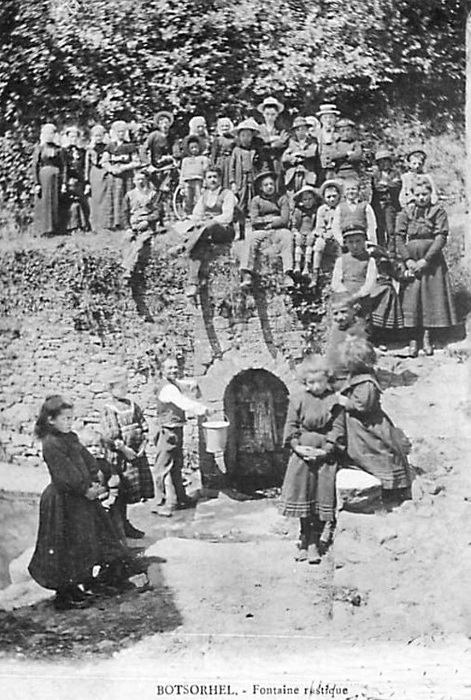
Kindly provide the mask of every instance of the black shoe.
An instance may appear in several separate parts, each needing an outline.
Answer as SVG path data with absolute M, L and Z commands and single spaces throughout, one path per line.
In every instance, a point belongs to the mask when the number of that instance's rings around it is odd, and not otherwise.
M 89 600 L 93 597 L 93 593 L 83 590 L 76 586 L 77 587 L 72 587 L 68 593 L 68 596 L 75 602 L 83 602 Z
M 130 539 L 141 539 L 145 536 L 144 532 L 136 528 L 128 521 L 125 521 L 124 528 L 125 536 Z
M 68 595 L 57 594 L 53 602 L 54 607 L 56 611 L 75 610 L 82 609 L 87 607 L 87 601 L 81 600 L 83 601 L 74 600 Z

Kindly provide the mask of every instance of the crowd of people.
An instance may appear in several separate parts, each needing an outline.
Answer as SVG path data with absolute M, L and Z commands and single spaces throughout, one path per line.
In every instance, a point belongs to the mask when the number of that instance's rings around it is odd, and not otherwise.
M 212 135 L 203 116 L 192 117 L 188 135 L 179 139 L 172 134 L 173 114 L 163 111 L 156 115 L 156 128 L 143 139 L 124 122 L 114 122 L 108 139 L 102 125 L 92 127 L 90 145 L 84 149 L 78 129 L 72 126 L 63 133 L 68 143 L 59 146 L 55 126 L 44 125 L 34 158 L 36 228 L 41 235 L 67 231 L 125 229 L 124 274 L 130 279 L 166 215 L 160 196 L 168 185 L 168 166 L 178 169 L 187 218 L 176 225 L 188 258 L 187 297 L 196 301 L 199 288 L 208 282 L 202 264 L 209 248 L 238 239 L 241 293 L 250 293 L 257 273 L 257 256 L 264 240 L 274 243 L 281 256 L 286 289 L 302 288 L 318 293 L 326 249 L 335 260 L 331 276 L 332 328 L 325 356 L 307 356 L 299 369 L 303 390 L 291 396 L 283 439 L 291 451 L 280 499 L 281 513 L 300 518 L 301 530 L 295 558 L 317 564 L 331 542 L 335 528 L 335 482 L 337 470 L 345 461 L 378 477 L 385 492 L 407 494 L 411 481 L 406 438 L 381 409 L 380 388 L 375 372 L 374 329 L 408 329 L 410 356 L 433 354 L 432 330 L 456 324 L 452 292 L 443 250 L 448 236 L 447 214 L 439 203 L 432 176 L 425 172 L 426 152 L 414 144 L 406 155 L 407 172 L 398 171 L 393 153 L 379 147 L 371 173 L 364 168 L 362 146 L 356 136 L 354 122 L 343 118 L 334 104 L 322 104 L 315 116 L 297 116 L 289 129 L 279 129 L 277 121 L 285 106 L 270 96 L 258 106 L 261 122 L 249 116 L 236 125 L 221 116 Z M 84 605 L 89 594 L 126 589 L 129 575 L 138 569 L 125 540 L 145 535 L 128 521 L 127 505 L 155 498 L 155 513 L 169 518 L 176 509 L 193 505 L 183 486 L 183 428 L 187 415 L 204 416 L 207 406 L 185 392 L 178 379 L 179 365 L 171 356 L 162 365 L 162 381 L 155 391 L 160 416 L 154 479 L 145 453 L 149 438 L 144 412 L 129 398 L 126 371 L 114 369 L 109 380 L 110 396 L 103 413 L 101 429 L 83 436 L 82 443 L 71 430 L 72 405 L 57 394 L 46 399 L 35 427 L 53 481 L 42 496 L 37 546 L 29 569 L 40 585 L 57 590 L 56 608 L 67 609 Z
M 334 104 L 322 104 L 315 116 L 296 116 L 288 130 L 277 126 L 285 105 L 269 96 L 257 108 L 261 121 L 248 116 L 235 126 L 228 117 L 219 118 L 212 134 L 203 116 L 194 116 L 189 123 L 189 133 L 182 139 L 173 134 L 174 115 L 166 110 L 156 114 L 154 130 L 144 137 L 138 125 L 115 121 L 108 136 L 101 125 L 93 126 L 87 148 L 76 126 L 65 128 L 60 146 L 55 125 L 47 124 L 42 127 L 40 142 L 34 151 L 35 215 L 36 232 L 47 235 L 80 229 L 93 231 L 123 229 L 126 233 L 123 254 L 124 276 L 128 278 L 147 261 L 153 235 L 162 228 L 168 215 L 163 201 L 169 187 L 168 167 L 176 169 L 184 197 L 186 220 L 176 225 L 189 258 L 187 297 L 197 302 L 199 287 L 208 283 L 201 264 L 210 246 L 242 239 L 239 260 L 241 289 L 250 292 L 256 275 L 258 252 L 264 240 L 270 240 L 280 252 L 287 291 L 300 286 L 316 293 L 321 279 L 325 250 L 336 260 L 331 283 L 333 293 L 350 292 L 372 329 L 409 329 L 410 355 L 417 356 L 421 344 L 425 354 L 433 354 L 432 330 L 456 324 L 450 283 L 443 252 L 448 233 L 448 221 L 430 174 L 425 171 L 426 153 L 421 145 L 412 145 L 406 155 L 407 171 L 399 172 L 394 154 L 381 146 L 375 153 L 373 168 L 365 168 L 363 148 L 356 135 L 354 122 L 342 117 Z

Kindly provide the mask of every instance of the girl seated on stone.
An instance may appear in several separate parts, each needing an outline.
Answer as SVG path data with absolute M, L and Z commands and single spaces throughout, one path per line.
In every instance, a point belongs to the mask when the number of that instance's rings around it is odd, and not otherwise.
M 407 438 L 401 430 L 396 428 L 381 406 L 381 389 L 374 370 L 376 356 L 373 346 L 364 338 L 347 335 L 340 350 L 343 363 L 349 373 L 339 395 L 339 400 L 345 408 L 345 415 L 348 457 L 359 467 L 379 479 L 384 490 L 388 492 L 400 489 L 406 493 L 411 483 L 410 469 L 407 456 L 409 446 Z
M 282 489 L 280 508 L 282 515 L 300 518 L 301 532 L 296 559 L 315 564 L 320 562 L 320 550 L 325 550 L 331 542 L 335 526 L 335 481 L 339 458 L 343 452 L 345 439 L 344 413 L 330 383 L 331 373 L 326 361 L 323 357 L 312 355 L 303 360 L 300 370 L 300 377 L 304 385 L 303 389 L 294 395 L 290 400 L 284 434 L 284 441 L 292 450 Z

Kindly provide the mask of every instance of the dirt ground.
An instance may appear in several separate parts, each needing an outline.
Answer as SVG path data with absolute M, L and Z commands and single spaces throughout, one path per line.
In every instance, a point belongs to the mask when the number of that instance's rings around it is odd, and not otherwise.
M 411 460 L 419 475 L 413 486 L 413 500 L 368 515 L 341 512 L 334 545 L 319 567 L 293 561 L 296 523 L 278 517 L 275 499 L 239 502 L 228 492 L 166 520 L 154 515 L 150 503 L 134 507 L 132 521 L 147 532 L 139 554 L 147 559 L 150 587 L 99 600 L 86 610 L 56 613 L 48 601 L 0 615 L 0 687 L 4 698 L 148 698 L 171 694 L 201 695 L 201 682 L 232 683 L 231 692 L 250 696 L 293 694 L 364 699 L 457 700 L 471 698 L 471 604 L 468 596 L 471 573 L 471 474 L 468 467 L 471 444 L 470 362 L 464 356 L 441 350 L 432 358 L 404 359 L 387 354 L 380 361 L 384 408 L 413 441 Z M 165 684 L 195 683 L 185 691 Z

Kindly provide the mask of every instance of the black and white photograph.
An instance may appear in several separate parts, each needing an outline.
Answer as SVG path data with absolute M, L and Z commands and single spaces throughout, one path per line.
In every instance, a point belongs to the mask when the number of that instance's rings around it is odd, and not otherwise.
M 5 0 L 0 3 L 0 695 L 7 700 L 150 700 L 181 697 L 314 698 L 329 700 L 471 700 L 471 4 L 463 0 Z

